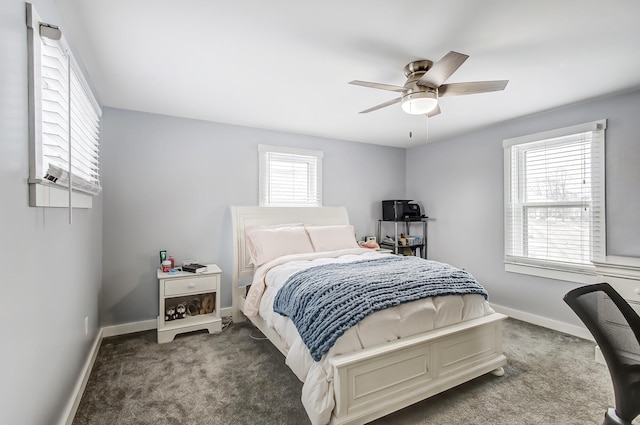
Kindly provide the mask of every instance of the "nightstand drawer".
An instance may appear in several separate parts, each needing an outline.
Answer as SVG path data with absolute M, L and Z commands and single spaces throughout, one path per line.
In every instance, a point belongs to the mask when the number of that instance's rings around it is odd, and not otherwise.
M 218 288 L 218 276 L 203 276 L 201 277 L 179 279 L 165 280 L 164 295 L 167 296 L 196 293 L 201 293 L 209 291 L 216 291 Z

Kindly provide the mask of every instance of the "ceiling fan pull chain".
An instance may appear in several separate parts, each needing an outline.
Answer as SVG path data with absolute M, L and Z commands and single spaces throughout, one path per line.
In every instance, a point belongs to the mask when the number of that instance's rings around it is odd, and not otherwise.
M 429 141 L 429 121 L 430 119 L 427 115 L 426 117 L 426 136 L 425 143 L 428 143 Z

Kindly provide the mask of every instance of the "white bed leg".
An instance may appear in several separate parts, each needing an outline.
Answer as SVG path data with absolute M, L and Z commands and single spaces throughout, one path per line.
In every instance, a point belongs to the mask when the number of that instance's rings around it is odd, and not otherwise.
M 505 373 L 504 368 L 502 367 L 498 367 L 500 368 L 495 369 L 490 372 L 492 375 L 500 377 L 504 375 Z

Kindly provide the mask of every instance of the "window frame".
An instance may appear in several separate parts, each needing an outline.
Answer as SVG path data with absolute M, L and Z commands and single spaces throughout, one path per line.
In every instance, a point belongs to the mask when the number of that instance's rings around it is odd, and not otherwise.
M 314 150 L 258 144 L 259 160 L 259 206 L 274 207 L 318 207 L 322 206 L 322 166 L 323 152 Z M 286 156 L 291 156 L 292 162 L 306 162 L 309 164 L 313 163 L 315 170 L 314 176 L 308 176 L 307 185 L 311 184 L 314 186 L 307 188 L 306 200 L 302 202 L 297 202 L 293 199 L 283 202 L 279 202 L 271 200 L 271 187 L 269 177 L 271 173 L 269 173 L 271 163 L 270 154 Z
M 596 283 L 594 261 L 604 261 L 606 256 L 605 153 L 605 131 L 608 120 L 603 119 L 573 126 L 503 140 L 504 156 L 504 256 L 505 271 L 581 283 Z M 590 235 L 590 256 L 589 263 L 578 263 L 562 262 L 529 257 L 515 254 L 515 248 L 509 253 L 511 245 L 516 245 L 524 252 L 526 224 L 526 214 L 524 210 L 514 216 L 520 214 L 522 223 L 517 223 L 517 218 L 512 218 L 512 205 L 517 205 L 525 209 L 538 207 L 557 208 L 574 208 L 578 205 L 584 206 L 586 201 L 570 201 L 566 200 L 547 202 L 524 202 L 520 199 L 512 204 L 511 199 L 523 191 L 519 179 L 523 179 L 523 171 L 522 158 L 518 155 L 515 173 L 512 169 L 512 148 L 527 145 L 534 149 L 536 144 L 555 143 L 552 139 L 575 136 L 588 132 L 592 133 L 591 147 L 596 151 L 590 158 L 589 166 L 594 180 L 591 184 L 591 198 L 588 203 Z M 557 143 L 563 145 L 570 144 L 566 141 Z M 520 229 L 518 233 L 512 229 Z M 520 233 L 521 239 L 517 240 Z
M 64 100 L 68 111 L 63 124 L 67 125 L 66 133 L 73 132 L 71 147 L 66 140 L 66 148 L 71 151 L 71 167 L 74 171 L 79 164 L 82 172 L 91 171 L 96 179 L 90 180 L 80 177 L 72 171 L 69 179 L 69 166 L 61 168 L 52 163 L 50 168 L 44 169 L 46 160 L 43 145 L 43 74 L 42 70 L 43 60 L 42 42 L 41 26 L 51 26 L 43 22 L 32 4 L 26 2 L 26 16 L 28 55 L 29 159 L 29 205 L 35 207 L 92 208 L 93 196 L 100 194 L 99 159 L 99 150 L 100 146 L 99 133 L 100 119 L 102 111 L 63 34 L 55 43 L 68 57 L 67 96 Z M 85 113 L 88 107 L 95 118 L 95 141 L 87 143 L 86 137 L 77 138 L 76 134 L 85 130 L 86 123 L 92 123 Z M 78 114 L 71 109 L 71 104 L 77 105 L 82 104 Z M 85 156 L 81 162 L 77 163 L 78 156 Z M 53 176 L 46 175 L 49 170 L 54 170 Z M 69 126 L 69 122 L 81 125 Z M 83 155 L 78 152 L 83 149 Z

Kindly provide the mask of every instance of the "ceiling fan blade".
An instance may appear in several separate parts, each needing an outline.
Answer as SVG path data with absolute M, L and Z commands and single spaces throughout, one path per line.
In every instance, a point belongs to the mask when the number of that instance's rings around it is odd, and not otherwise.
M 440 109 L 439 105 L 436 105 L 436 106 L 433 110 L 426 114 L 428 118 L 429 117 L 432 117 L 441 113 L 441 109 Z
M 371 112 L 392 105 L 401 101 L 401 97 L 400 97 L 373 107 L 366 110 L 360 112 L 361 114 Z
M 386 90 L 390 91 L 401 92 L 405 90 L 405 88 L 401 86 L 397 86 L 385 84 L 369 82 L 363 81 L 356 80 L 348 82 L 349 84 L 358 85 L 371 88 Z
M 475 82 L 457 83 L 445 84 L 439 87 L 438 92 L 438 97 L 465 95 L 504 90 L 509 80 L 497 80 L 495 81 L 483 81 Z
M 429 86 L 435 88 L 439 87 L 468 59 L 468 55 L 463 54 L 451 51 L 432 66 L 417 82 L 419 84 Z

